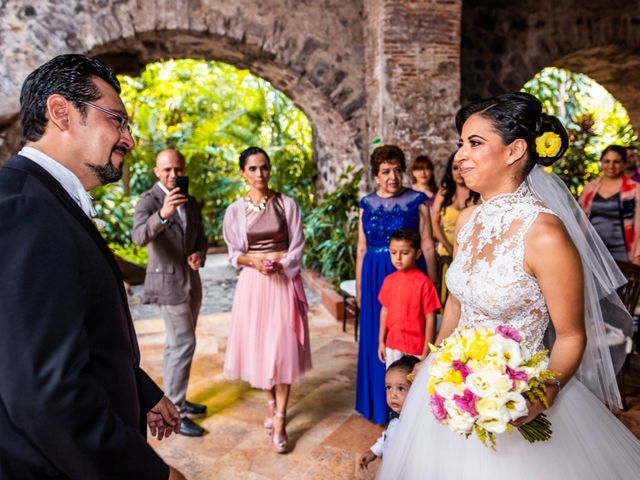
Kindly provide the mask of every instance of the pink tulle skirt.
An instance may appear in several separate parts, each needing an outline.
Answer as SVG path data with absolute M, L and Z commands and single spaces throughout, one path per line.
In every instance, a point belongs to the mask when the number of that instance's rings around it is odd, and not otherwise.
M 225 377 L 229 379 L 240 379 L 249 382 L 254 388 L 269 389 L 278 384 L 291 384 L 298 380 L 304 372 L 311 368 L 311 359 L 307 318 L 307 303 L 300 276 L 291 279 L 283 274 L 265 275 L 252 268 L 243 268 L 239 276 L 234 299 L 230 332 L 227 345 L 224 367 Z

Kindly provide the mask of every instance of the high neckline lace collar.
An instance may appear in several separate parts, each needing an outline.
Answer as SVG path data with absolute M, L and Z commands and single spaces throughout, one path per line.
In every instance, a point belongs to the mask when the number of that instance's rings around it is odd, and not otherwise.
M 530 190 L 526 182 L 527 181 L 523 181 L 514 192 L 510 192 L 499 194 L 488 199 L 482 198 L 482 206 L 493 206 L 498 207 L 502 206 L 506 204 L 511 204 L 518 200 L 522 200 L 530 194 Z

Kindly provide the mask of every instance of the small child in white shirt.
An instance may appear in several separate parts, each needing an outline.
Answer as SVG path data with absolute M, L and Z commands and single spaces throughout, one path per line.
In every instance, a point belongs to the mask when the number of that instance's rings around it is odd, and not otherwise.
M 360 456 L 359 465 L 361 469 L 367 469 L 369 464 L 377 458 L 383 456 L 385 448 L 392 436 L 395 428 L 399 420 L 399 416 L 411 383 L 407 377 L 413 370 L 419 359 L 413 356 L 403 356 L 388 367 L 385 376 L 386 400 L 388 405 L 392 411 L 387 428 L 377 440 L 374 445 Z

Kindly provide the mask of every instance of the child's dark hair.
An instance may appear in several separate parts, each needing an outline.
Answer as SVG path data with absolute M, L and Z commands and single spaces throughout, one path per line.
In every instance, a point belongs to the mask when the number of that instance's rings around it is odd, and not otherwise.
M 402 241 L 406 241 L 416 250 L 420 250 L 420 236 L 417 231 L 409 229 L 398 229 L 390 236 L 390 240 Z
M 407 375 L 413 371 L 415 365 L 420 361 L 417 357 L 408 355 L 404 355 L 399 359 L 394 362 L 388 367 L 386 371 L 388 372 L 395 369 L 401 370 L 407 374 Z

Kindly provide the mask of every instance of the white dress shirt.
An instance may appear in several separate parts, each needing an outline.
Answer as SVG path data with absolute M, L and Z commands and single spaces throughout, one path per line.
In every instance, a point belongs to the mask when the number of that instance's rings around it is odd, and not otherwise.
M 380 457 L 384 455 L 384 451 L 395 429 L 396 429 L 399 418 L 393 418 L 389 423 L 386 430 L 382 434 L 376 441 L 374 445 L 370 449 L 376 456 Z
M 79 206 L 90 219 L 96 216 L 96 211 L 92 202 L 92 198 L 85 189 L 77 176 L 70 170 L 52 158 L 40 151 L 32 147 L 23 147 L 18 154 L 30 159 L 44 169 L 58 181 L 64 189 Z

